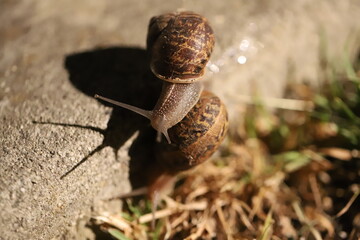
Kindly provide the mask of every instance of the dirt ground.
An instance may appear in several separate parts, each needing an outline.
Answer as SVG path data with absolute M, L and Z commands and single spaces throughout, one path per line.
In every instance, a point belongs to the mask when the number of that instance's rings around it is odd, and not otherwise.
M 143 153 L 139 141 L 133 142 L 137 136 L 150 130 L 148 121 L 129 112 L 105 105 L 92 97 L 96 93 L 149 109 L 154 105 L 161 84 L 149 73 L 145 49 L 147 26 L 150 17 L 166 12 L 184 9 L 201 13 L 209 19 L 216 34 L 216 46 L 206 77 L 206 86 L 218 94 L 228 106 L 231 126 L 242 120 L 239 117 L 246 97 L 255 93 L 267 97 L 281 97 L 288 81 L 305 81 L 318 86 L 322 54 L 332 60 L 340 59 L 346 48 L 353 58 L 359 49 L 360 23 L 356 20 L 360 14 L 360 2 L 356 0 L 320 0 L 315 4 L 310 0 L 300 0 L 288 2 L 258 0 L 254 1 L 171 1 L 157 0 L 138 2 L 128 0 L 114 1 L 69 1 L 18 1 L 6 0 L 0 2 L 0 152 L 0 239 L 74 239 L 95 238 L 94 233 L 84 226 L 90 217 L 104 211 L 115 212 L 121 208 L 121 201 L 107 199 L 129 191 L 131 187 L 129 175 L 139 174 L 136 158 Z M 60 177 L 84 158 L 88 160 L 65 177 Z

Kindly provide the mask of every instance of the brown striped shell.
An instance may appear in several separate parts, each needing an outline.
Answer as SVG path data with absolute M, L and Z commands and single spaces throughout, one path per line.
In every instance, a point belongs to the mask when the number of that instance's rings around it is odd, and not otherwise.
M 147 48 L 150 54 L 150 67 L 152 71 L 158 78 L 175 83 L 190 83 L 198 80 L 204 73 L 205 67 L 210 57 L 215 41 L 213 31 L 205 17 L 192 12 L 175 12 L 154 17 L 150 20 L 147 39 Z
M 225 106 L 216 95 L 210 92 L 204 91 L 197 103 L 184 118 L 176 125 L 169 129 L 169 134 L 172 144 L 160 144 L 157 153 L 158 160 L 169 173 L 174 173 L 191 168 L 207 160 L 218 148 L 226 135 L 228 128 L 228 118 Z

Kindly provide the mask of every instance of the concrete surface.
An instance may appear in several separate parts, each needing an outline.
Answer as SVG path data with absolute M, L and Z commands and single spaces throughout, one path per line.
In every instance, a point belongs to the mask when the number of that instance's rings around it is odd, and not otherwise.
M 320 64 L 321 33 L 327 41 L 327 54 L 330 59 L 338 58 L 347 44 L 353 57 L 359 48 L 359 27 L 360 4 L 358 0 L 320 0 L 315 3 L 311 0 L 281 1 L 269 0 L 243 1 L 168 1 L 158 0 L 135 2 L 130 0 L 112 1 L 81 0 L 45 1 L 28 0 L 24 1 L 5 0 L 0 2 L 0 150 L 0 239 L 76 239 L 95 238 L 94 234 L 84 227 L 89 217 L 102 211 L 118 211 L 121 206 L 121 202 L 105 200 L 130 190 L 131 176 L 141 176 L 141 167 L 148 151 L 144 146 L 151 146 L 152 131 L 147 120 L 128 112 L 104 104 L 91 97 L 96 93 L 150 109 L 153 105 L 159 92 L 160 83 L 149 73 L 144 49 L 148 21 L 151 16 L 181 8 L 198 12 L 208 17 L 216 33 L 217 42 L 210 69 L 220 71 L 207 74 L 207 87 L 220 95 L 227 105 L 231 116 L 231 124 L 235 125 L 239 117 L 242 101 L 238 94 L 252 94 L 255 90 L 266 96 L 281 96 L 290 73 L 292 81 L 307 81 L 314 85 L 318 84 Z M 88 159 L 67 176 L 59 178 L 83 159 Z

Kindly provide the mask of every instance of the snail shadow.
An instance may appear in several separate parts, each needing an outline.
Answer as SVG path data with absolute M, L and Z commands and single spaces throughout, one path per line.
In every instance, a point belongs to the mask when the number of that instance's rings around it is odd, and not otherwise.
M 69 80 L 78 90 L 91 97 L 97 94 L 119 101 L 127 103 L 145 109 L 152 109 L 160 93 L 161 87 L 161 82 L 156 79 L 149 69 L 146 51 L 140 48 L 126 47 L 113 47 L 109 48 L 97 49 L 84 52 L 77 53 L 66 56 L 64 63 L 65 67 L 69 74 Z M 71 169 L 62 176 L 63 177 L 70 173 L 96 152 L 108 146 L 112 148 L 117 159 L 117 152 L 134 133 L 139 130 L 139 134 L 136 140 L 132 144 L 129 151 L 130 161 L 129 165 L 130 179 L 133 188 L 139 187 L 145 184 L 145 180 L 142 176 L 148 165 L 154 160 L 153 153 L 153 147 L 155 136 L 154 130 L 150 127 L 149 120 L 141 116 L 124 109 L 112 105 L 106 102 L 99 100 L 102 104 L 113 108 L 105 130 L 94 127 L 86 126 L 81 126 L 89 129 L 100 132 L 104 137 L 103 143 L 96 148 L 81 160 Z M 57 124 L 65 126 L 82 127 L 69 124 Z

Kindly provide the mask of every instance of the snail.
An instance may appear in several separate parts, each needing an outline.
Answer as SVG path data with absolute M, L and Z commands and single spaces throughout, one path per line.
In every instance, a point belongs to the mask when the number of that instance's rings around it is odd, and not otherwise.
M 206 161 L 218 148 L 224 139 L 228 129 L 228 114 L 225 106 L 217 96 L 212 93 L 207 91 L 203 91 L 198 101 L 195 105 L 179 123 L 169 129 L 169 134 L 172 144 L 169 144 L 163 141 L 156 144 L 155 153 L 156 163 L 150 166 L 148 170 L 148 186 L 146 189 L 147 194 L 152 202 L 152 212 L 154 214 L 162 194 L 166 194 L 167 191 L 171 190 L 176 179 L 175 176 L 180 172 L 194 167 Z M 152 226 L 154 226 L 155 216 L 152 220 Z
M 146 180 L 146 187 L 140 188 L 119 196 L 121 198 L 130 197 L 146 193 L 152 202 L 152 213 L 156 210 L 161 193 L 163 194 L 170 190 L 176 179 L 175 177 L 179 172 L 190 169 L 200 164 L 209 159 L 212 154 L 216 151 L 224 139 L 228 130 L 228 114 L 225 106 L 219 98 L 214 94 L 207 91 L 203 91 L 198 101 L 195 105 L 180 122 L 169 129 L 169 134 L 172 144 L 163 141 L 156 143 L 153 153 L 155 158 L 155 162 L 148 163 L 147 170 L 143 176 Z
M 228 117 L 226 107 L 216 95 L 211 92 L 203 91 L 198 102 L 196 104 L 181 121 L 171 128 L 169 130 L 169 136 L 173 144 L 158 143 L 158 148 L 156 151 L 156 157 L 170 174 L 189 169 L 204 162 L 206 160 L 215 152 L 223 140 L 227 132 L 228 126 Z
M 191 83 L 197 81 L 204 73 L 205 67 L 211 55 L 215 42 L 214 33 L 206 18 L 198 14 L 191 12 L 178 12 L 174 13 L 169 13 L 154 17 L 150 21 L 147 39 L 147 46 L 150 56 L 150 67 L 153 73 L 159 78 L 166 81 L 174 83 Z
M 207 20 L 203 17 L 197 14 L 190 12 L 175 12 L 154 17 L 150 20 L 147 39 L 147 47 L 150 57 L 150 69 L 159 79 L 164 80 L 160 96 L 153 110 L 145 110 L 120 102 L 116 101 L 97 95 L 95 97 L 135 112 L 149 119 L 153 128 L 157 130 L 158 134 L 157 141 L 161 139 L 162 133 L 170 144 L 171 142 L 168 132 L 169 129 L 183 119 L 190 110 L 197 102 L 203 89 L 202 83 L 198 81 L 203 74 L 206 65 L 210 57 L 215 42 L 213 32 Z

